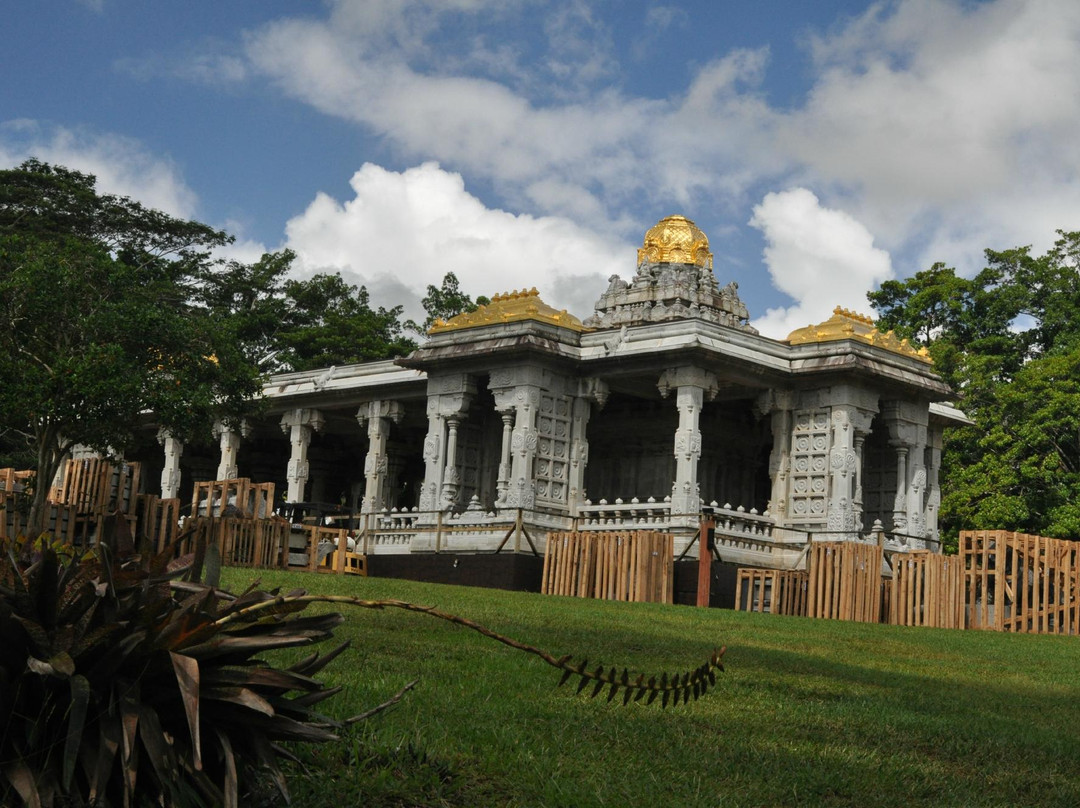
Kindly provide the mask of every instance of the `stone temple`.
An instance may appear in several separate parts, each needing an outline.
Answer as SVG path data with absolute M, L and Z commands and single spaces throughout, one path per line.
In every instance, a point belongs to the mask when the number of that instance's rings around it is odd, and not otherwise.
M 238 432 L 218 430 L 219 448 L 186 447 L 164 434 L 137 459 L 161 473 L 163 496 L 188 496 L 193 482 L 240 477 L 274 483 L 286 503 L 320 503 L 362 516 L 368 529 L 368 553 L 417 559 L 432 552 L 483 553 L 496 549 L 515 525 L 541 551 L 547 530 L 662 529 L 675 533 L 675 552 L 697 556 L 694 532 L 703 512 L 715 517 L 718 556 L 731 564 L 784 568 L 796 566 L 809 538 L 880 538 L 893 549 L 937 547 L 942 430 L 966 421 L 927 355 L 858 314 L 838 308 L 827 321 L 799 329 L 780 341 L 756 333 L 734 283 L 718 284 L 707 237 L 689 218 L 671 215 L 646 232 L 632 277 L 612 276 L 585 321 L 546 305 L 535 288 L 496 295 L 486 307 L 434 324 L 421 347 L 405 358 L 272 376 L 265 385 L 266 415 Z

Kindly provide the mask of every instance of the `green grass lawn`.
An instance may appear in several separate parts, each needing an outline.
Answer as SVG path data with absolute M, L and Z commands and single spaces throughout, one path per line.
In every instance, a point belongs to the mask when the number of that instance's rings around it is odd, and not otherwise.
M 556 689 L 559 673 L 536 659 L 456 626 L 415 613 L 350 609 L 336 635 L 352 646 L 324 672 L 325 681 L 345 686 L 326 709 L 341 718 L 380 704 L 413 679 L 420 681 L 398 706 L 353 728 L 340 745 L 301 750 L 309 771 L 290 771 L 294 804 L 301 806 L 865 806 L 1080 806 L 1080 639 L 879 626 L 647 604 L 625 604 L 377 579 L 263 571 L 257 571 L 266 587 L 407 600 L 462 615 L 548 651 L 651 674 L 687 670 L 703 663 L 715 646 L 727 645 L 726 670 L 708 696 L 675 709 L 575 696 L 573 684 Z M 256 571 L 230 569 L 224 583 L 236 591 L 256 577 Z

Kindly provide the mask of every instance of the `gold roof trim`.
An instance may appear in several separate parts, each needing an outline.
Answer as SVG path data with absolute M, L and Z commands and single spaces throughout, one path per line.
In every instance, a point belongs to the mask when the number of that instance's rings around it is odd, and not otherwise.
M 932 363 L 928 350 L 924 347 L 917 349 L 906 339 L 899 339 L 892 330 L 885 333 L 878 330 L 870 317 L 837 306 L 829 319 L 819 324 L 798 329 L 789 334 L 786 341 L 792 345 L 826 342 L 844 339 L 854 339 L 897 353 L 915 358 L 928 363 Z
M 490 303 L 479 307 L 476 311 L 459 314 L 447 320 L 437 319 L 427 333 L 433 334 L 503 323 L 531 320 L 547 323 L 580 332 L 585 330 L 580 320 L 564 310 L 558 311 L 540 299 L 537 289 L 535 288 L 498 294 L 492 297 Z
M 709 249 L 708 237 L 691 220 L 681 215 L 672 215 L 661 220 L 646 232 L 642 248 L 638 249 L 638 267 L 646 262 L 653 263 L 677 263 L 694 265 L 712 270 L 713 264 L 713 256 Z

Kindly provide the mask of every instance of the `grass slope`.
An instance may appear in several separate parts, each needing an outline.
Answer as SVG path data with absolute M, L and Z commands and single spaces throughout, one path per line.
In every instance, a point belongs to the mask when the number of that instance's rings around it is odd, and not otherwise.
M 413 613 L 351 609 L 337 635 L 353 646 L 326 671 L 325 679 L 346 689 L 327 704 L 336 715 L 352 715 L 384 701 L 410 681 L 421 680 L 398 706 L 362 724 L 340 746 L 302 751 L 312 773 L 294 772 L 290 778 L 296 805 L 441 806 L 917 806 L 1080 806 L 1080 688 L 1077 684 L 1080 639 L 902 628 L 644 604 L 624 604 L 376 579 L 259 571 L 264 585 L 370 598 L 395 598 L 436 606 L 548 651 L 651 674 L 695 668 L 716 646 L 727 645 L 726 672 L 707 697 L 675 709 L 575 697 L 573 684 L 557 690 L 558 673 L 538 661 L 464 629 Z M 230 569 L 224 583 L 236 591 L 257 576 L 254 571 Z

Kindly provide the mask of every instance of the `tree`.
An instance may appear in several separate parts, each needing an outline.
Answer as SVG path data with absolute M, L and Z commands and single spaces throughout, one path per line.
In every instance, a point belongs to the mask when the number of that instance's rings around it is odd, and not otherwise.
M 475 302 L 460 289 L 459 280 L 454 272 L 446 272 L 440 287 L 428 284 L 426 295 L 420 300 L 428 316 L 419 330 L 426 333 L 438 319 L 447 320 L 461 313 L 474 311 L 480 306 L 490 302 L 486 296 L 479 296 Z
M 289 311 L 288 326 L 277 334 L 276 343 L 280 351 L 280 361 L 291 370 L 307 370 L 335 365 L 390 358 L 407 354 L 416 348 L 416 344 L 404 335 L 405 327 L 400 320 L 402 307 L 372 309 L 369 303 L 369 295 L 365 287 L 356 287 L 346 283 L 339 274 L 317 274 L 308 280 L 286 280 L 283 289 Z
M 941 263 L 904 281 L 889 281 L 867 296 L 880 315 L 879 324 L 927 345 L 938 369 L 961 397 L 960 405 L 976 424 L 946 432 L 942 466 L 946 486 L 941 508 L 942 528 L 954 542 L 959 529 L 1012 529 L 1066 538 L 1080 538 L 1080 249 L 1080 233 L 1060 232 L 1055 246 L 1044 255 L 1033 256 L 1029 247 L 986 252 L 987 266 L 972 279 L 959 278 Z
M 240 412 L 259 389 L 259 376 L 208 309 L 195 298 L 196 285 L 211 264 L 210 250 L 230 241 L 223 232 L 148 209 L 128 198 L 99 193 L 93 176 L 31 160 L 15 169 L 0 171 L 0 379 L 0 431 L 19 432 L 34 451 L 36 474 L 29 525 L 35 532 L 43 527 L 47 490 L 64 457 L 77 442 L 106 453 L 124 450 L 144 413 L 153 413 L 160 425 L 184 440 L 207 433 L 214 418 Z
M 415 349 L 416 344 L 404 334 L 408 324 L 400 321 L 402 307 L 372 309 L 366 288 L 347 284 L 339 274 L 318 274 L 306 279 L 289 278 L 295 255 L 290 249 L 267 254 L 254 264 L 229 262 L 207 274 L 199 297 L 211 311 L 221 318 L 248 360 L 265 373 L 295 371 L 402 356 Z

